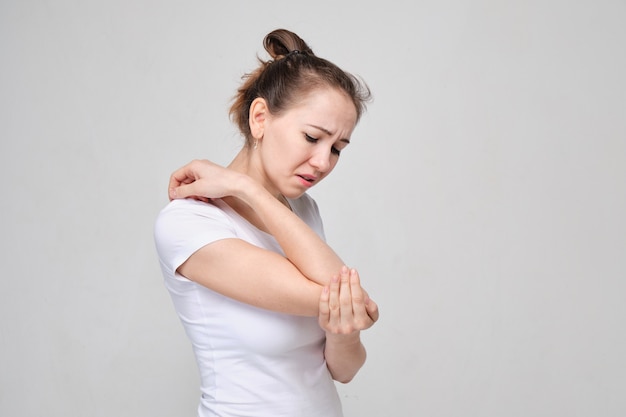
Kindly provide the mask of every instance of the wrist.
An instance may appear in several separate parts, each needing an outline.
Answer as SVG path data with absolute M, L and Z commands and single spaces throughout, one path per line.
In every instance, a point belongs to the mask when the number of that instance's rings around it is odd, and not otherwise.
M 260 184 L 247 175 L 242 173 L 238 177 L 234 184 L 234 189 L 233 196 L 243 201 L 248 204 L 250 204 L 253 197 L 254 193 L 258 193 L 258 189 L 261 188 Z
M 237 187 L 237 197 L 244 202 L 250 207 L 263 219 L 269 213 L 277 214 L 275 213 L 282 208 L 286 208 L 282 203 L 257 181 L 245 174 L 239 181 Z
M 327 345 L 331 344 L 338 347 L 348 347 L 357 346 L 361 344 L 360 335 L 360 331 L 356 331 L 349 334 L 341 334 L 326 332 L 326 341 Z

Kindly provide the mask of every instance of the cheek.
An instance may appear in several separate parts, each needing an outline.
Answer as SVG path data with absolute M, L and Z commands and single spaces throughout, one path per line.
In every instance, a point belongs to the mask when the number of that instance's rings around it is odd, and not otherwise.
M 299 165 L 304 163 L 312 157 L 311 148 L 308 144 L 299 144 L 292 144 L 286 149 L 285 149 L 283 154 L 289 158 L 289 163 Z

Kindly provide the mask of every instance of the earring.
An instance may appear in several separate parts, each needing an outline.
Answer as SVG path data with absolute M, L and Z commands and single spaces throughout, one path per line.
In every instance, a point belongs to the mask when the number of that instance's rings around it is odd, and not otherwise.
M 254 149 L 256 150 L 258 146 L 258 139 L 256 139 L 254 143 Z

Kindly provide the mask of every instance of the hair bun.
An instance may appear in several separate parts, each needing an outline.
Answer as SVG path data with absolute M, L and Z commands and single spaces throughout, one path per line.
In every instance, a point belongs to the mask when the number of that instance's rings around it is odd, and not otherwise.
M 263 43 L 265 49 L 273 59 L 279 59 L 286 56 L 299 54 L 314 55 L 312 49 L 307 45 L 305 41 L 296 34 L 285 29 L 278 29 L 269 33 L 265 38 Z

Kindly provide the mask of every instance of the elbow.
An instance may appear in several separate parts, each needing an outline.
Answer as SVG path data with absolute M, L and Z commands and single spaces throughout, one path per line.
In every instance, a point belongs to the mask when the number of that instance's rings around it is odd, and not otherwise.
M 333 377 L 334 380 L 342 384 L 347 384 L 353 380 L 354 376 L 355 375 L 348 375 L 350 376 Z
M 347 384 L 352 381 L 358 372 L 360 368 L 360 366 L 355 369 L 345 369 L 341 371 L 337 372 L 331 372 L 331 376 L 333 380 L 342 384 Z

